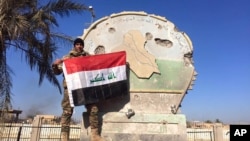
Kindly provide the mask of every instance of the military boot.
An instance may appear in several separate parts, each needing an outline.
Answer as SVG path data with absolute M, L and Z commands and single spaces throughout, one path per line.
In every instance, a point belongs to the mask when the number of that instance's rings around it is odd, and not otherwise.
M 107 141 L 105 139 L 101 137 L 97 128 L 93 128 L 95 129 L 91 129 L 91 141 Z
M 89 108 L 91 108 L 90 110 L 90 114 L 89 119 L 91 130 L 91 141 L 105 141 L 105 139 L 100 136 L 99 132 L 99 128 L 98 113 L 98 107 L 94 105 Z
M 62 126 L 61 129 L 61 141 L 69 141 L 70 131 L 70 127 L 68 126 Z

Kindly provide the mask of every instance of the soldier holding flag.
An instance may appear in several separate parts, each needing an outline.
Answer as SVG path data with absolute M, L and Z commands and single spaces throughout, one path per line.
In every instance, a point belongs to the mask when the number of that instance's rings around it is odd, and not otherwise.
M 67 86 L 65 79 L 65 77 L 63 81 L 64 93 L 62 103 L 62 110 L 63 110 L 61 118 L 61 137 L 62 141 L 67 141 L 69 140 L 70 132 L 70 123 L 73 111 L 73 107 L 71 107 L 69 97 Z M 53 72 L 57 75 L 62 74 L 63 71 L 62 66 L 63 60 L 75 57 L 85 56 L 89 56 L 90 55 L 88 52 L 84 51 L 84 41 L 80 38 L 78 38 L 74 40 L 74 46 L 72 50 L 65 56 L 64 55 L 63 59 L 58 59 L 53 62 L 52 67 Z M 103 141 L 105 140 L 101 137 L 100 136 L 99 131 L 98 112 L 98 107 L 94 104 L 87 104 L 86 106 L 85 104 L 88 114 L 89 112 L 89 119 L 91 130 L 91 141 Z

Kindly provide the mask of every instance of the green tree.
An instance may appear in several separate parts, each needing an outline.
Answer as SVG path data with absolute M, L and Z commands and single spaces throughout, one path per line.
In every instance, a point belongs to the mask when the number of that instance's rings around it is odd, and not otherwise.
M 52 30 L 60 26 L 59 25 L 56 18 L 68 16 L 74 13 L 80 14 L 84 11 L 89 10 L 88 7 L 81 3 L 73 2 L 70 0 L 52 0 L 45 3 L 44 0 L 0 0 L 0 108 L 5 110 L 12 107 L 11 103 L 11 99 L 12 94 L 11 90 L 12 86 L 11 76 L 13 75 L 13 71 L 7 63 L 8 58 L 7 53 L 9 51 L 16 51 L 22 54 L 31 70 L 36 70 L 39 75 L 38 85 L 41 85 L 44 79 L 46 79 L 58 88 L 61 93 L 60 84 L 55 76 L 51 70 L 51 65 L 54 54 L 55 55 L 58 48 L 56 42 L 57 41 L 64 41 L 64 43 L 68 43 L 72 42 L 72 38 L 64 34 L 55 32 Z
M 223 123 L 220 119 L 216 119 L 215 122 L 216 123 Z
M 210 120 L 206 120 L 205 123 L 214 123 Z

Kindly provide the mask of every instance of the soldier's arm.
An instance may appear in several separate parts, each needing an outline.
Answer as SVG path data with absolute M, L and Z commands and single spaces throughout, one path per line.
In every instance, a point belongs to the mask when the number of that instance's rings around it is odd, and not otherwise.
M 70 55 L 65 55 L 65 57 L 64 55 L 62 59 L 58 59 L 54 61 L 52 65 L 52 69 L 54 73 L 54 74 L 58 75 L 62 73 L 63 71 L 62 66 L 63 60 L 70 58 L 71 58 Z
M 54 74 L 58 75 L 62 73 L 63 72 L 62 68 L 62 64 L 63 60 L 62 59 L 58 59 L 54 61 L 52 65 L 52 69 Z

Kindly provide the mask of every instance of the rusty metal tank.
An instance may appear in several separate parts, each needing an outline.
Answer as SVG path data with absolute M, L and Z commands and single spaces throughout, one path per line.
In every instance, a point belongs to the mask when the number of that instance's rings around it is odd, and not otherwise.
M 177 141 L 180 140 L 185 141 L 186 129 L 186 120 L 185 115 L 181 114 L 180 105 L 188 91 L 193 87 L 194 81 L 197 74 L 194 67 L 193 56 L 193 48 L 192 43 L 188 35 L 183 32 L 178 30 L 175 25 L 164 17 L 143 12 L 131 11 L 126 11 L 114 14 L 100 19 L 91 24 L 89 28 L 85 29 L 82 37 L 85 42 L 85 49 L 92 54 L 97 50 L 107 53 L 119 51 L 126 51 L 127 57 L 127 61 L 129 65 L 129 92 L 128 96 L 124 96 L 99 103 L 100 110 L 102 113 L 102 134 L 109 140 L 126 140 L 145 141 L 149 139 L 156 140 L 168 139 Z M 131 110 L 135 113 L 129 118 L 126 116 Z M 82 137 L 87 138 L 84 131 Z M 88 128 L 85 123 L 85 129 L 88 130 Z

